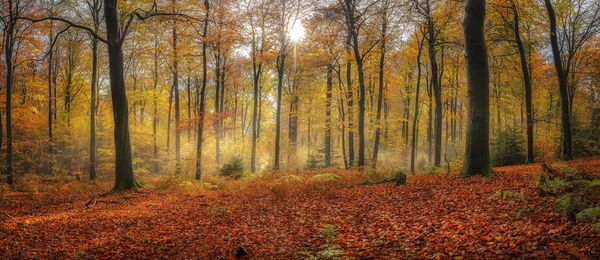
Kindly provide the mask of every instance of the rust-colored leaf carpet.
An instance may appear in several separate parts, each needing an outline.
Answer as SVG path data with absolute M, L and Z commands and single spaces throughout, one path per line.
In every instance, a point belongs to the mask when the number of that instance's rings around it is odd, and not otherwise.
M 409 177 L 407 184 L 399 187 L 389 184 L 361 185 L 318 193 L 296 192 L 283 197 L 268 193 L 264 195 L 216 192 L 209 193 L 163 192 L 145 190 L 108 195 L 102 198 L 90 209 L 84 205 L 90 200 L 90 194 L 64 193 L 10 194 L 0 201 L 0 258 L 96 258 L 107 259 L 190 258 L 212 259 L 233 258 L 241 250 L 247 252 L 246 258 L 295 259 L 319 252 L 326 240 L 320 229 L 328 223 L 337 228 L 337 245 L 343 252 L 341 258 L 441 258 L 461 256 L 465 258 L 517 257 L 536 258 L 600 258 L 600 234 L 595 232 L 593 224 L 575 224 L 552 209 L 553 197 L 540 197 L 537 192 L 535 174 L 540 171 L 539 164 L 497 168 L 493 177 L 460 178 L 456 174 Z M 569 163 L 580 171 L 600 175 L 600 158 L 573 161 Z M 501 190 L 524 194 L 523 198 L 497 199 L 494 195 Z

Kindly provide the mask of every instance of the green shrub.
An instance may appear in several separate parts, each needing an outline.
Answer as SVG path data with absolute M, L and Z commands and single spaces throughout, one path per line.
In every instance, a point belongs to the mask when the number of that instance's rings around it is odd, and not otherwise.
M 228 177 L 232 177 L 237 179 L 240 178 L 244 170 L 243 164 L 243 160 L 239 157 L 236 156 L 229 159 L 222 167 L 220 171 L 220 175 L 223 176 Z
M 576 214 L 576 221 L 579 223 L 590 223 L 599 222 L 600 220 L 600 207 L 596 207 L 594 208 L 587 208 Z
M 490 150 L 493 163 L 495 166 L 499 166 L 519 164 L 524 163 L 526 159 L 524 144 L 525 142 L 521 132 L 519 129 L 513 127 L 504 130 L 500 130 L 498 134 L 491 144 L 491 148 Z

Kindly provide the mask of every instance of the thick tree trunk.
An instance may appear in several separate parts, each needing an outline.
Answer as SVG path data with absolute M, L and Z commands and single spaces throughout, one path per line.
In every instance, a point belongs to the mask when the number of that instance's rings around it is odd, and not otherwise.
M 484 34 L 485 8 L 485 0 L 467 0 L 463 25 L 465 44 L 467 71 L 468 99 L 469 103 L 467 123 L 467 136 L 464 163 L 461 173 L 462 176 L 470 176 L 479 174 L 484 175 L 489 175 L 491 170 L 490 166 L 489 147 L 489 76 L 487 51 Z
M 557 38 L 556 19 L 555 13 L 552 4 L 550 0 L 544 0 L 550 23 L 550 39 L 554 63 L 556 72 L 559 82 L 559 86 L 561 101 L 561 119 L 562 133 L 561 156 L 563 160 L 568 160 L 572 159 L 572 136 L 571 121 L 569 109 L 569 94 L 566 75 L 562 64 L 560 51 Z
M 13 151 L 12 128 L 12 91 L 14 78 L 13 71 L 13 52 L 15 45 L 15 35 L 16 17 L 17 15 L 13 9 L 13 1 L 9 0 L 8 3 L 8 16 L 6 22 L 6 28 L 4 28 L 4 48 L 6 72 L 6 86 L 6 135 L 7 142 L 6 159 L 6 164 L 7 184 L 11 185 L 14 183 L 13 172 Z
M 115 183 L 114 190 L 124 190 L 138 188 L 133 171 L 131 147 L 129 133 L 128 110 L 128 105 L 124 75 L 123 57 L 120 27 L 117 0 L 104 0 L 105 20 L 107 31 L 110 82 L 114 123 L 115 157 Z

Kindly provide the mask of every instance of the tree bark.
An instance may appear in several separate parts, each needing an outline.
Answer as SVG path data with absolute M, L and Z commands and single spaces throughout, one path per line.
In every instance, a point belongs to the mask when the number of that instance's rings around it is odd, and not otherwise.
M 332 127 L 331 116 L 332 94 L 332 65 L 328 63 L 326 74 L 327 79 L 326 94 L 325 125 L 325 143 L 324 166 L 327 167 L 331 165 L 332 147 L 332 133 L 331 129 Z
M 373 156 L 372 160 L 373 168 L 376 168 L 379 149 L 380 142 L 381 128 L 381 113 L 383 100 L 384 90 L 384 73 L 385 61 L 387 29 L 387 6 L 384 6 L 384 9 L 382 15 L 381 35 L 379 67 L 379 82 L 378 97 L 376 111 L 375 142 L 374 140 Z
M 422 75 L 421 64 L 421 57 L 425 36 L 422 36 L 421 40 L 419 40 L 417 55 L 417 78 L 415 100 L 415 107 L 412 125 L 411 149 L 410 165 L 411 173 L 415 173 L 415 159 L 416 155 L 417 135 L 417 128 L 419 113 L 419 109 L 420 103 L 419 101 L 420 95 L 421 73 Z
M 514 27 L 513 31 L 519 54 L 522 72 L 523 76 L 525 95 L 526 116 L 527 142 L 527 163 L 534 163 L 534 151 L 533 142 L 534 124 L 532 112 L 532 91 L 531 78 L 529 72 L 524 46 L 520 36 L 519 19 L 517 8 L 513 1 L 512 6 Z
M 466 177 L 479 174 L 484 175 L 489 175 L 491 170 L 490 166 L 489 147 L 489 76 L 487 51 L 484 34 L 485 8 L 485 0 L 467 0 L 463 25 L 465 45 L 467 72 L 468 98 L 469 104 L 467 122 L 467 136 L 464 163 L 461 175 Z
M 122 190 L 133 189 L 138 187 L 133 171 L 131 148 L 129 132 L 128 111 L 128 105 L 124 75 L 124 70 L 122 46 L 119 14 L 117 0 L 104 0 L 104 6 L 105 20 L 107 31 L 110 82 L 114 124 L 115 156 L 115 184 L 113 189 L 117 191 Z
M 173 92 L 175 111 L 175 158 L 176 162 L 175 170 L 175 174 L 179 174 L 181 171 L 181 136 L 180 113 L 179 77 L 178 64 L 178 44 L 177 25 L 177 21 L 174 19 L 172 22 L 172 44 L 173 66 L 173 76 L 172 74 L 173 85 L 172 86 Z M 174 13 L 176 12 L 175 3 L 176 5 L 176 0 L 172 0 L 171 5 Z
M 207 78 L 207 60 L 206 56 L 207 42 L 207 38 L 208 26 L 210 11 L 209 0 L 204 0 L 205 13 L 205 17 L 203 25 L 202 46 L 202 87 L 198 94 L 197 90 L 197 99 L 199 99 L 199 108 L 198 117 L 199 115 L 197 138 L 195 174 L 195 179 L 200 181 L 202 172 L 202 159 L 203 129 L 204 125 L 205 103 L 205 97 Z
M 561 60 L 561 54 L 557 39 L 556 18 L 554 9 L 550 0 L 544 0 L 545 6 L 546 7 L 550 24 L 550 39 L 553 57 L 556 73 L 558 78 L 561 101 L 561 119 L 562 135 L 561 156 L 563 160 L 568 160 L 572 159 L 572 139 L 571 118 L 569 110 L 569 94 L 566 75 Z

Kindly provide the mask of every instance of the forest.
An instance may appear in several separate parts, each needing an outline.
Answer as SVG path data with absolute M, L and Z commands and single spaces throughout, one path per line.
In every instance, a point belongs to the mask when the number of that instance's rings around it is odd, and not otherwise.
M 71 0 L 0 0 L 0 259 L 128 259 L 132 258 L 239 259 L 571 258 L 600 259 L 600 44 L 600 0 Z

